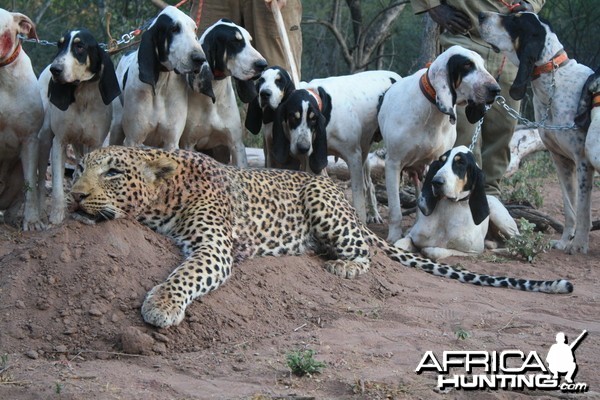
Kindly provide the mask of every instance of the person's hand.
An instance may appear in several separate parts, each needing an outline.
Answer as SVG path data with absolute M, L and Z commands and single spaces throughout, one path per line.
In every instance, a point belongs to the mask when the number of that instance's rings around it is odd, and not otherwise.
M 286 5 L 286 1 L 288 0 L 264 0 L 265 4 L 270 11 L 271 9 L 271 3 L 274 1 L 277 5 L 280 10 Z
M 518 2 L 513 4 L 513 5 L 510 9 L 511 14 L 512 13 L 521 12 L 533 12 L 533 6 L 526 1 L 520 1 Z
M 453 7 L 446 4 L 442 4 L 428 10 L 429 14 L 434 21 L 439 24 L 439 25 L 453 34 L 465 34 L 472 26 L 471 22 L 466 14 Z

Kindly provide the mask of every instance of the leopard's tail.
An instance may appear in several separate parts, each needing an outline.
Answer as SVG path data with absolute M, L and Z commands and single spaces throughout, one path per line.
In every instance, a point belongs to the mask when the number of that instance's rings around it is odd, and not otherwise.
M 564 279 L 544 281 L 538 280 L 520 279 L 509 277 L 497 276 L 474 273 L 456 266 L 434 262 L 417 254 L 406 252 L 399 248 L 390 244 L 365 227 L 365 238 L 369 244 L 380 248 L 387 254 L 389 258 L 406 266 L 416 268 L 436 276 L 439 276 L 457 280 L 464 283 L 470 283 L 475 285 L 484 286 L 502 287 L 532 292 L 540 292 L 556 294 L 572 293 L 573 289 L 572 283 Z

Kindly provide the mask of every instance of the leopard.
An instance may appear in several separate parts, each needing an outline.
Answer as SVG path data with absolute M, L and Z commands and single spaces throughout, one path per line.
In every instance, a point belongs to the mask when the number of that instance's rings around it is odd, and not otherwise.
M 70 194 L 69 212 L 89 222 L 98 223 L 119 218 L 131 218 L 172 239 L 182 249 L 183 261 L 168 276 L 165 281 L 152 288 L 146 295 L 141 308 L 143 321 L 160 328 L 178 325 L 184 318 L 186 308 L 196 299 L 220 287 L 231 276 L 234 265 L 252 257 L 298 255 L 311 251 L 324 256 L 326 270 L 341 278 L 356 278 L 366 273 L 371 265 L 371 248 L 380 249 L 391 259 L 407 267 L 415 268 L 434 275 L 473 284 L 549 293 L 569 293 L 573 291 L 573 284 L 565 279 L 542 281 L 478 274 L 459 267 L 435 262 L 416 254 L 406 252 L 382 239 L 361 221 L 339 184 L 329 177 L 290 170 L 255 168 L 239 168 L 222 164 L 202 153 L 184 150 L 163 150 L 154 148 L 110 146 L 94 150 L 83 157 L 77 168 Z

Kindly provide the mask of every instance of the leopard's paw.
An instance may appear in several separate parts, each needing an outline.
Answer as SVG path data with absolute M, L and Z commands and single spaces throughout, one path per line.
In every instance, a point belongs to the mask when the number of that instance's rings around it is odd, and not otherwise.
M 174 325 L 178 325 L 183 319 L 185 314 L 185 305 L 183 299 L 179 297 L 169 289 L 165 283 L 156 286 L 148 292 L 141 309 L 142 315 L 145 322 L 161 328 L 166 328 Z
M 329 272 L 341 277 L 349 279 L 355 278 L 364 273 L 368 271 L 369 266 L 363 263 L 358 262 L 354 261 L 342 260 L 333 260 L 325 262 L 325 269 Z

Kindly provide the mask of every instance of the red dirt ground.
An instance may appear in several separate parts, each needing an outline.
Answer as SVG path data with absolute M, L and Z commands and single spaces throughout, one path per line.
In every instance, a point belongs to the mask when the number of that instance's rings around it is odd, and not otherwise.
M 178 249 L 168 240 L 133 221 L 121 220 L 88 226 L 72 220 L 57 228 L 39 233 L 24 233 L 0 225 L 0 355 L 7 354 L 0 361 L 0 399 L 353 399 L 474 398 L 478 399 L 551 398 L 564 396 L 557 392 L 452 391 L 442 395 L 436 388 L 436 376 L 430 372 L 418 376 L 414 371 L 427 349 L 439 354 L 445 350 L 491 350 L 519 349 L 526 353 L 536 350 L 543 358 L 560 330 L 573 340 L 584 328 L 590 333 L 575 351 L 579 369 L 576 381 L 587 383 L 591 391 L 576 398 L 600 397 L 600 364 L 600 232 L 591 232 L 590 254 L 569 256 L 552 249 L 532 264 L 511 258 L 494 262 L 494 256 L 488 253 L 476 259 L 449 259 L 474 271 L 540 279 L 569 278 L 576 287 L 571 295 L 551 295 L 478 287 L 443 279 L 398 265 L 378 252 L 370 272 L 356 280 L 343 280 L 323 270 L 320 258 L 313 256 L 252 259 L 237 266 L 231 279 L 223 287 L 190 305 L 181 326 L 163 330 L 143 324 L 139 309 L 147 290 L 164 279 L 181 259 Z M 284 359 L 289 351 L 308 348 L 316 351 L 316 359 L 328 365 L 321 374 L 299 378 L 291 375 Z M 555 179 L 544 187 L 545 212 L 562 220 L 559 193 Z M 600 196 L 595 193 L 593 214 L 598 220 Z M 386 226 L 372 226 L 381 236 L 386 234 Z M 458 340 L 456 333 L 461 330 L 468 333 L 467 339 Z

